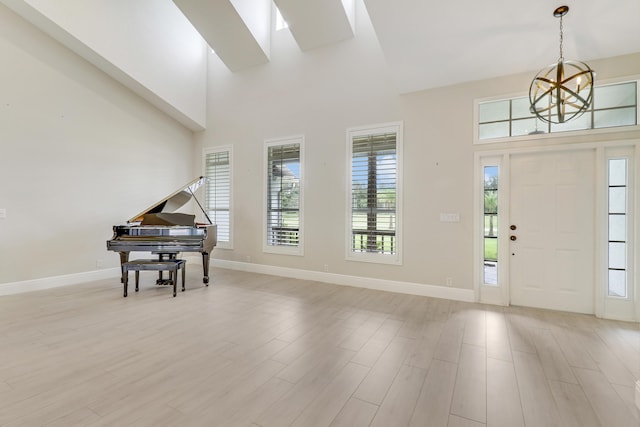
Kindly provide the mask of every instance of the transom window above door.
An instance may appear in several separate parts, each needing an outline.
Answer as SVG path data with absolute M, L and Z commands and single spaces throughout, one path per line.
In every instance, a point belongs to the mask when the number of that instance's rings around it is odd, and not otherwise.
M 476 127 L 478 143 L 497 142 L 506 138 L 574 131 L 631 126 L 638 125 L 638 81 L 595 86 L 594 90 L 593 101 L 587 112 L 572 120 L 561 124 L 543 122 L 530 111 L 530 103 L 528 96 L 482 102 L 478 102 Z

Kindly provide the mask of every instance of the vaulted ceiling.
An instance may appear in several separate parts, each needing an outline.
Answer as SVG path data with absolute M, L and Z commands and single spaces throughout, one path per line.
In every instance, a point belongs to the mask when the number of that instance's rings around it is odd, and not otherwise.
M 199 0 L 172 0 L 180 9 L 230 70 L 235 71 L 269 62 L 270 44 L 270 34 L 272 19 L 272 0 L 230 0 L 206 2 Z M 280 0 L 273 0 L 287 23 L 288 27 L 301 50 L 306 51 L 354 37 L 354 7 L 353 0 L 324 0 L 320 1 Z
M 481 1 L 363 0 L 397 88 L 401 93 L 541 69 L 559 58 L 559 19 L 553 16 L 553 11 L 564 3 L 571 9 L 563 19 L 565 58 L 585 61 L 640 51 L 640 0 L 617 0 L 613 2 L 598 0 L 487 0 Z M 308 50 L 353 37 L 353 1 L 339 0 L 273 0 L 290 26 L 290 30 L 302 50 Z M 250 49 L 243 40 L 216 30 L 222 22 L 242 21 L 242 0 L 207 2 L 197 0 L 174 0 L 214 49 L 226 42 L 223 51 L 237 52 Z M 268 52 L 262 51 L 250 65 L 269 61 Z M 220 50 L 221 58 L 232 70 L 240 68 Z M 231 8 L 237 16 L 228 16 L 228 6 L 233 3 L 238 12 Z M 248 12 L 256 12 L 255 5 L 267 0 L 252 0 L 253 8 Z M 206 37 L 215 32 L 216 37 Z
M 488 0 L 478 1 L 364 0 L 392 75 L 399 90 L 405 92 L 506 75 L 538 70 L 557 61 L 559 56 L 559 19 L 553 16 L 553 11 L 562 4 L 570 7 L 569 13 L 563 18 L 565 58 L 585 61 L 632 53 L 640 51 L 640 0 L 603 1 L 599 0 Z
M 206 72 L 171 68 L 179 64 L 193 62 L 193 69 L 207 67 L 202 53 L 185 53 L 190 50 L 203 52 L 206 42 L 232 72 L 239 72 L 271 61 L 271 38 L 275 3 L 288 24 L 292 35 L 301 51 L 326 48 L 357 36 L 356 17 L 370 20 L 398 94 L 524 72 L 536 72 L 559 58 L 559 19 L 552 15 L 556 7 L 565 4 L 571 9 L 564 19 L 564 58 L 585 61 L 640 52 L 640 0 L 536 0 L 435 1 L 431 0 L 58 0 L 0 0 L 4 4 L 194 130 L 203 129 L 205 101 L 201 91 Z M 193 80 L 194 74 L 199 81 L 190 91 L 170 89 L 163 93 L 162 84 L 176 80 Z M 174 45 L 169 58 L 166 51 L 170 44 Z M 192 99 L 199 98 L 196 106 L 191 105 Z M 162 39 L 159 47 L 154 40 Z

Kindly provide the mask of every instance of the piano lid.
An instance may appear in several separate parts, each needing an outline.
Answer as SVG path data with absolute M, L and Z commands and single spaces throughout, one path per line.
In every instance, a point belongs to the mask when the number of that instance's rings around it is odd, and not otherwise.
M 200 176 L 187 184 L 170 195 L 128 220 L 127 223 L 137 223 L 141 222 L 146 214 L 169 213 L 174 212 L 183 206 L 193 198 L 199 206 L 207 220 L 208 220 L 211 225 L 212 223 L 204 209 L 194 194 L 197 189 L 206 182 L 206 177 Z

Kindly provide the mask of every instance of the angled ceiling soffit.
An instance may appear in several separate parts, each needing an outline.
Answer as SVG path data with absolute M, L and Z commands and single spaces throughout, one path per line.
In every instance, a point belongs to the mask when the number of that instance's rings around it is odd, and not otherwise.
M 307 51 L 354 37 L 354 0 L 273 0 L 288 25 L 291 32 L 299 47 L 303 51 Z
M 238 71 L 269 62 L 270 50 L 271 0 L 220 0 L 212 1 L 190 0 L 173 0 L 173 1 L 224 63 L 232 71 Z

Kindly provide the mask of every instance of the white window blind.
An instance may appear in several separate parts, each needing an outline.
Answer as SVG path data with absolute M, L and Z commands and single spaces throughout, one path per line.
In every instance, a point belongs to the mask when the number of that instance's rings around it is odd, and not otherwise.
M 398 126 L 384 129 L 373 129 L 369 132 L 351 132 L 350 137 L 350 158 L 351 167 L 349 231 L 349 257 L 353 258 L 353 254 L 375 254 L 375 257 L 368 257 L 364 259 L 374 261 L 376 257 L 388 258 L 385 262 L 399 261 L 398 230 L 399 164 L 398 160 L 399 146 L 399 135 Z
M 302 197 L 301 184 L 301 139 L 290 140 L 268 143 L 266 147 L 267 168 L 266 179 L 266 234 L 265 239 L 267 251 L 273 251 L 273 248 L 281 248 L 283 251 L 275 250 L 275 252 L 283 252 L 298 253 L 301 245 L 301 201 Z
M 205 153 L 205 176 L 208 178 L 205 189 L 206 194 L 205 199 L 205 208 L 212 222 L 217 225 L 217 238 L 219 247 L 231 247 L 231 152 L 230 148 L 222 148 L 220 149 L 212 149 Z

